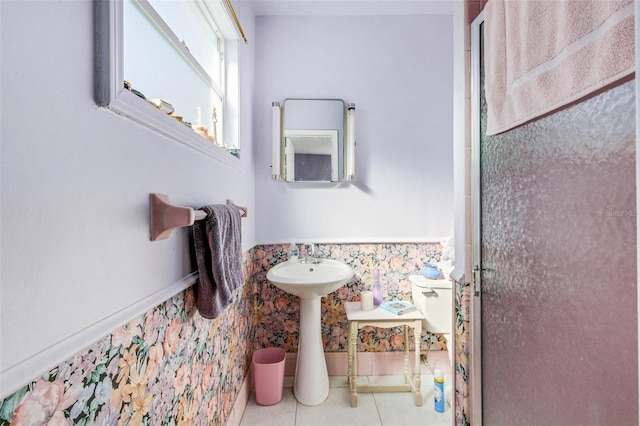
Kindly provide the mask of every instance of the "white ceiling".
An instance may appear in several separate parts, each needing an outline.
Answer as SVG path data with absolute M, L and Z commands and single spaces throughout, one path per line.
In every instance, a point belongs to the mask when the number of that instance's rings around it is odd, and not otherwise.
M 463 0 L 238 0 L 250 2 L 253 6 L 256 16 L 273 15 L 287 16 L 317 15 L 402 15 L 425 14 L 453 14 L 453 2 Z

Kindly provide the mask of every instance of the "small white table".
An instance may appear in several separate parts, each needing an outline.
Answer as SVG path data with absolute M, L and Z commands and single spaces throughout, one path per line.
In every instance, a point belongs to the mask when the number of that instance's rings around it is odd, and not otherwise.
M 358 391 L 371 392 L 400 392 L 409 391 L 413 393 L 416 405 L 421 406 L 423 402 L 420 388 L 421 384 L 420 373 L 420 349 L 423 315 L 417 311 L 412 312 L 401 315 L 397 315 L 378 307 L 369 311 L 363 311 L 359 302 L 346 302 L 345 307 L 349 328 L 348 357 L 348 381 L 351 392 L 350 406 L 357 407 Z M 388 328 L 404 326 L 404 384 L 368 385 L 357 385 L 357 349 L 358 331 L 365 326 Z M 409 365 L 409 327 L 414 328 L 415 360 L 413 376 L 411 375 Z

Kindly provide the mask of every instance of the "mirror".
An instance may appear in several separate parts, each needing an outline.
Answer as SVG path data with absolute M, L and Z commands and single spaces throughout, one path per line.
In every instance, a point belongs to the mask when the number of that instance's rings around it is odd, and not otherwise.
M 286 99 L 281 110 L 278 102 L 273 104 L 273 124 L 274 128 L 273 143 L 273 178 L 289 182 L 338 182 L 353 179 L 354 151 L 355 140 L 353 123 L 355 112 L 355 105 L 351 104 L 345 107 L 344 101 L 340 99 L 291 99 Z
M 342 180 L 339 173 L 338 130 L 284 130 L 285 165 L 285 181 L 337 181 Z

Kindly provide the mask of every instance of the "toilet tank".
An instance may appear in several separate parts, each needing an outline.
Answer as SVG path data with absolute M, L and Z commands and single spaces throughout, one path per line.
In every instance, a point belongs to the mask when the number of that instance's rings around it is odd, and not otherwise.
M 428 279 L 421 275 L 410 275 L 409 278 L 412 284 L 412 293 L 413 303 L 424 316 L 426 320 L 426 330 L 431 333 L 440 334 L 450 334 L 452 331 L 452 314 L 453 306 L 452 281 L 448 279 Z

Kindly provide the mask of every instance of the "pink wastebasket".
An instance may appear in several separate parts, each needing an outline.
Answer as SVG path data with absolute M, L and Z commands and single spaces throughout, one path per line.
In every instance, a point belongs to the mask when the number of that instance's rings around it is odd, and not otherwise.
M 279 402 L 282 397 L 286 353 L 284 349 L 280 348 L 264 348 L 256 351 L 253 355 L 252 361 L 254 373 L 256 400 L 259 405 L 273 405 Z

